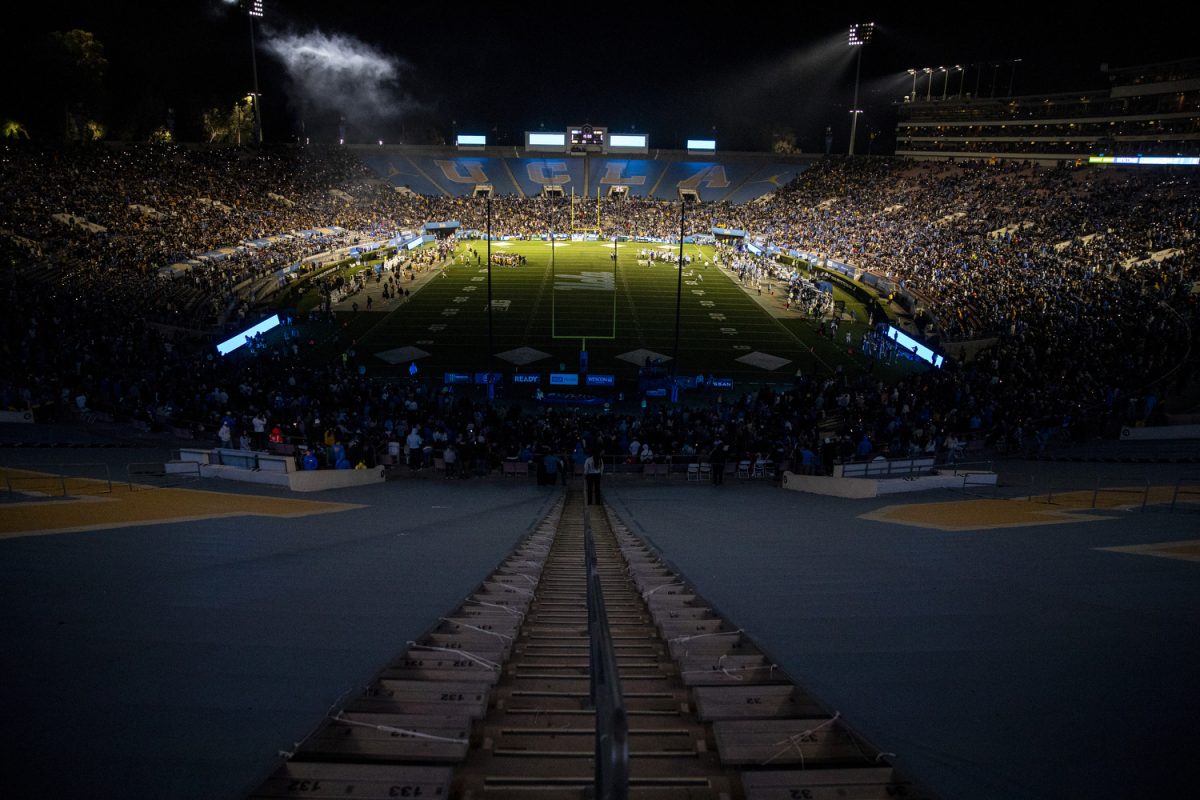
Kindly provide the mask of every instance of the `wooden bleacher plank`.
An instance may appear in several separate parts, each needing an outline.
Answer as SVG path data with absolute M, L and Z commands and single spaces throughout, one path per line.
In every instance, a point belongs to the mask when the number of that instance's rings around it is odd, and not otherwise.
M 893 800 L 898 797 L 907 800 L 928 800 L 931 796 L 921 792 L 907 780 L 901 777 L 889 766 L 828 770 L 815 769 L 742 772 L 742 782 L 747 800 L 794 800 L 799 797 L 808 800 Z
M 362 712 L 346 712 L 342 716 L 330 720 L 319 730 L 302 743 L 298 752 L 323 758 L 335 758 L 353 760 L 404 760 L 446 762 L 459 762 L 465 757 L 470 737 L 470 720 L 460 717 L 425 716 Z
M 747 686 L 699 686 L 692 691 L 698 716 L 705 721 L 797 717 L 817 718 L 824 715 L 824 711 L 818 704 L 797 688 L 790 684 L 760 684 Z
M 786 675 L 760 653 L 735 655 L 693 655 L 680 660 L 680 674 L 687 686 L 701 686 L 735 684 L 788 683 Z
M 423 798 L 448 798 L 453 772 L 451 767 L 293 762 L 285 764 L 251 795 L 251 799 L 309 798 L 317 800 L 352 797 L 358 800 L 389 800 L 400 797 Z
M 737 720 L 721 721 L 713 723 L 713 731 L 722 763 L 726 765 L 778 765 L 803 764 L 807 766 L 845 763 L 869 759 L 873 754 L 864 751 L 863 747 L 842 727 L 830 719 L 801 718 L 794 719 Z

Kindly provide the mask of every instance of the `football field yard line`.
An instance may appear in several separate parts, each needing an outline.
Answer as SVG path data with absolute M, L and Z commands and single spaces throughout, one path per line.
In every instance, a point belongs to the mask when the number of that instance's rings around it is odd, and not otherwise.
M 492 266 L 493 301 L 504 301 L 494 310 L 494 352 L 525 346 L 547 351 L 558 362 L 569 363 L 585 342 L 594 370 L 630 370 L 618 360 L 624 351 L 642 348 L 673 354 L 676 291 L 680 277 L 676 270 L 677 246 L 671 248 L 668 261 L 638 264 L 639 249 L 665 250 L 642 242 L 619 242 L 614 265 L 612 242 L 575 240 L 556 243 L 552 254 L 548 241 L 502 241 L 498 251 L 528 256 L 527 266 Z M 684 269 L 680 311 L 679 367 L 684 371 L 724 374 L 747 380 L 789 380 L 796 367 L 828 369 L 828 354 L 810 353 L 805 330 L 794 330 L 767 310 L 726 271 L 711 263 L 712 250 L 687 244 L 684 252 L 694 260 Z M 359 340 L 373 353 L 411 345 L 429 351 L 429 370 L 481 369 L 487 346 L 486 264 L 461 265 L 450 263 L 447 280 L 431 280 Z M 770 371 L 736 360 L 756 350 L 794 363 Z M 480 249 L 480 241 L 463 244 Z
M 552 285 L 553 281 L 552 276 L 552 265 L 548 260 L 542 270 L 542 279 L 539 284 L 537 294 L 533 301 L 533 306 L 530 313 L 527 318 L 523 334 L 524 341 L 523 344 L 528 345 L 532 330 L 541 308 L 543 302 L 547 287 Z
M 552 339 L 599 340 L 612 341 L 618 339 L 617 310 L 616 267 L 607 246 L 596 242 L 570 242 L 563 255 L 556 252 L 553 293 Z
M 637 334 L 637 344 L 640 349 L 645 347 L 645 336 L 637 310 L 636 304 L 629 286 L 628 274 L 629 266 L 629 258 L 619 258 L 616 265 L 620 275 L 621 283 L 629 307 L 632 324 Z M 636 259 L 632 262 L 636 265 Z
M 814 349 L 809 351 L 801 338 L 783 323 L 780 318 L 771 313 L 759 303 L 750 294 L 750 290 L 746 287 L 734 282 L 732 275 L 728 274 L 722 267 L 718 267 L 718 272 L 723 275 L 734 289 L 742 292 L 749 301 L 757 306 L 764 316 L 770 319 L 773 324 L 784 332 L 787 337 L 794 341 L 801 352 L 805 352 L 830 372 L 834 372 L 832 366 L 819 356 Z

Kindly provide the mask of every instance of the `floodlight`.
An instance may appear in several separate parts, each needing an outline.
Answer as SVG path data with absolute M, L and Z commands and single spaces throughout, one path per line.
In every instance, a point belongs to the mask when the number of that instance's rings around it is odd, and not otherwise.
M 849 46 L 860 46 L 869 43 L 873 35 L 875 22 L 852 24 L 849 29 Z
M 852 122 L 848 155 L 853 156 L 855 148 L 856 130 L 859 112 L 858 106 L 859 81 L 861 70 L 862 49 L 857 52 L 854 91 L 854 97 L 852 105 Z M 851 24 L 849 31 L 849 46 L 854 47 L 860 47 L 867 44 L 872 37 L 874 30 L 874 22 Z

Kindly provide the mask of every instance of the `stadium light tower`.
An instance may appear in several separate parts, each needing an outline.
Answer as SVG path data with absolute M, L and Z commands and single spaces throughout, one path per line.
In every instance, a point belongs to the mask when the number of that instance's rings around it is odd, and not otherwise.
M 931 89 L 933 68 L 929 67 L 925 67 L 922 71 L 927 75 L 927 95 L 926 99 L 928 103 L 931 99 Z
M 859 81 L 861 68 L 862 47 L 869 43 L 873 35 L 875 23 L 857 23 L 850 26 L 848 43 L 852 47 L 857 47 L 856 64 L 856 72 L 853 103 L 851 111 L 852 122 L 848 155 L 854 156 L 857 121 L 861 111 L 858 107 Z
M 250 45 L 253 85 L 253 106 L 255 117 L 255 131 L 254 138 L 257 145 L 261 146 L 263 139 L 260 105 L 261 97 L 259 91 L 257 69 L 255 34 L 255 18 L 263 19 L 265 0 L 224 0 L 229 6 L 236 2 L 240 10 L 247 15 L 249 25 Z
M 910 101 L 915 101 L 918 70 L 916 69 L 908 69 L 907 72 L 913 79 L 912 91 L 910 97 L 909 96 Z

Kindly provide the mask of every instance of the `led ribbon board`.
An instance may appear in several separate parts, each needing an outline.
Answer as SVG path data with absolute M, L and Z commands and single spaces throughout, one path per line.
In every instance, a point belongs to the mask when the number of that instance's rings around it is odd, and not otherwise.
M 526 132 L 526 149 L 533 150 L 547 150 L 560 152 L 566 149 L 567 138 L 565 133 Z
M 608 139 L 607 152 L 648 153 L 648 136 L 644 134 L 620 134 L 610 133 Z
M 931 349 L 897 328 L 889 325 L 886 336 L 895 342 L 900 347 L 919 358 L 936 367 L 941 367 L 944 360 L 943 356 L 936 353 Z
M 1095 164 L 1134 165 L 1141 166 L 1195 166 L 1200 165 L 1200 157 L 1134 156 L 1110 156 L 1101 155 L 1089 157 L 1088 164 Z
M 246 344 L 248 338 L 252 338 L 260 333 L 264 333 L 278 326 L 280 322 L 278 315 L 273 315 L 254 326 L 243 331 L 217 345 L 218 352 L 223 356 Z

